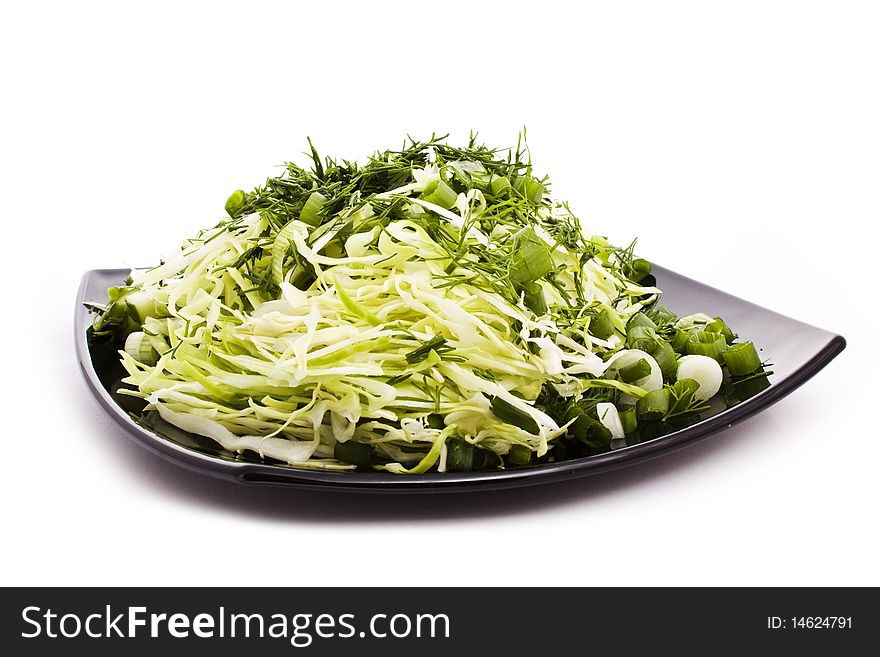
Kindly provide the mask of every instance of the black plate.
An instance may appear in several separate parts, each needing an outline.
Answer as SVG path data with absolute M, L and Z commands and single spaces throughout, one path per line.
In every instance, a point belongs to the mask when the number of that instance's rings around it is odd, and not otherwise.
M 762 348 L 762 357 L 771 359 L 773 374 L 723 403 L 717 403 L 695 423 L 662 436 L 589 457 L 506 470 L 463 473 L 433 473 L 411 476 L 376 473 L 316 471 L 263 461 L 250 452 L 239 455 L 225 450 L 209 439 L 190 434 L 161 421 L 155 412 L 145 417 L 132 416 L 115 401 L 109 390 L 123 373 L 114 349 L 91 344 L 86 335 L 93 319 L 85 304 L 106 302 L 108 287 L 121 284 L 129 270 L 91 270 L 84 275 L 78 294 L 75 317 L 76 349 L 85 378 L 102 407 L 137 441 L 162 456 L 192 470 L 248 484 L 275 485 L 325 490 L 389 493 L 430 493 L 501 489 L 560 481 L 604 472 L 645 461 L 711 436 L 770 406 L 806 382 L 845 348 L 844 338 L 765 309 L 657 266 L 652 269 L 663 292 L 663 303 L 679 315 L 701 312 L 722 317 L 738 332 Z

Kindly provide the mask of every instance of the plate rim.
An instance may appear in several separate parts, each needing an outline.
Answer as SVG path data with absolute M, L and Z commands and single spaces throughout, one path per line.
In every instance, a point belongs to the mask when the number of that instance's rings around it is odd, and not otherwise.
M 150 431 L 138 424 L 115 402 L 101 383 L 92 362 L 85 331 L 90 322 L 83 321 L 92 315 L 84 306 L 89 283 L 96 276 L 107 277 L 128 272 L 121 268 L 91 269 L 83 274 L 77 294 L 74 318 L 75 345 L 81 371 L 91 391 L 104 411 L 122 427 L 129 438 L 163 458 L 189 470 L 242 484 L 344 492 L 395 494 L 488 491 L 547 484 L 605 473 L 654 459 L 718 434 L 778 402 L 813 377 L 845 349 L 846 341 L 842 336 L 780 314 L 654 264 L 655 270 L 668 272 L 716 293 L 759 308 L 820 332 L 827 337 L 825 344 L 812 359 L 757 395 L 702 421 L 674 432 L 638 444 L 596 455 L 516 469 L 459 473 L 428 473 L 414 477 L 382 473 L 337 472 L 305 469 L 273 464 L 229 461 L 196 451 Z

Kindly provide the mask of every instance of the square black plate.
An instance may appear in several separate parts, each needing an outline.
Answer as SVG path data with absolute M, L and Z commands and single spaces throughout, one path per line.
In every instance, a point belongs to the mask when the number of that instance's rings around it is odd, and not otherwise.
M 729 401 L 730 405 L 716 403 L 699 421 L 671 433 L 594 456 L 506 470 L 459 473 L 429 473 L 415 476 L 395 475 L 387 473 L 331 472 L 304 469 L 260 460 L 259 456 L 246 451 L 242 456 L 225 450 L 211 440 L 182 431 L 156 417 L 137 418 L 118 405 L 109 390 L 123 373 L 115 350 L 91 345 L 86 335 L 93 318 L 85 304 L 106 302 L 108 286 L 119 285 L 128 275 L 128 269 L 89 270 L 83 277 L 76 302 L 75 321 L 76 350 L 86 381 L 102 406 L 135 440 L 162 456 L 192 470 L 244 483 L 328 490 L 385 493 L 430 493 L 501 489 L 561 481 L 604 472 L 645 461 L 714 435 L 775 403 L 811 378 L 845 348 L 845 340 L 840 336 L 771 311 L 657 266 L 652 269 L 663 292 L 663 303 L 679 315 L 701 312 L 722 317 L 738 332 L 754 342 L 772 362 L 773 374 L 750 391 L 747 399 Z

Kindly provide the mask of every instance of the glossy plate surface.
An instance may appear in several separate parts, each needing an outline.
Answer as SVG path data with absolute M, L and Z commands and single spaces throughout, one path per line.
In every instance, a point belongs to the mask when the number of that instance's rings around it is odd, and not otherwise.
M 192 470 L 244 483 L 342 491 L 386 493 L 429 493 L 500 489 L 554 482 L 600 473 L 649 460 L 717 433 L 775 403 L 807 381 L 844 349 L 846 341 L 840 336 L 775 313 L 655 265 L 656 284 L 664 291 L 662 303 L 681 316 L 700 311 L 724 318 L 727 323 L 761 349 L 762 358 L 771 360 L 773 374 L 738 399 L 715 405 L 695 423 L 655 438 L 641 437 L 643 441 L 593 456 L 508 470 L 461 473 L 430 473 L 416 476 L 394 475 L 388 473 L 324 472 L 262 461 L 258 455 L 246 451 L 242 456 L 225 450 L 209 439 L 190 434 L 161 421 L 154 413 L 136 418 L 118 404 L 109 389 L 124 374 L 114 350 L 91 345 L 86 335 L 93 318 L 85 304 L 107 302 L 107 287 L 121 284 L 130 272 L 120 269 L 88 271 L 83 277 L 76 304 L 75 319 L 76 350 L 85 379 L 103 408 L 137 441 L 162 456 Z

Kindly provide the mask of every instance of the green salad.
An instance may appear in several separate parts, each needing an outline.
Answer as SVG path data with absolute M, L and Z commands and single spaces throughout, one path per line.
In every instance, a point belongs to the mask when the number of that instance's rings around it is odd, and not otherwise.
M 227 219 L 186 241 L 176 254 L 152 269 L 132 271 L 124 286 L 109 289 L 109 303 L 98 311 L 92 335 L 117 341 L 125 371 L 122 393 L 140 398 L 168 424 L 211 439 L 232 452 L 251 450 L 262 457 L 300 467 L 336 470 L 382 470 L 400 474 L 506 468 L 590 455 L 627 444 L 628 437 L 704 411 L 726 381 L 759 377 L 765 374 L 755 344 L 738 339 L 722 319 L 697 313 L 678 317 L 662 304 L 649 263 L 583 226 L 566 203 L 552 199 L 548 179 L 536 176 L 523 140 L 508 150 L 486 148 L 472 136 L 466 147 L 450 146 L 445 137 L 407 141 L 401 149 L 378 152 L 365 163 L 321 158 L 312 145 L 309 168 L 293 164 L 252 192 L 235 191 L 226 202 Z

